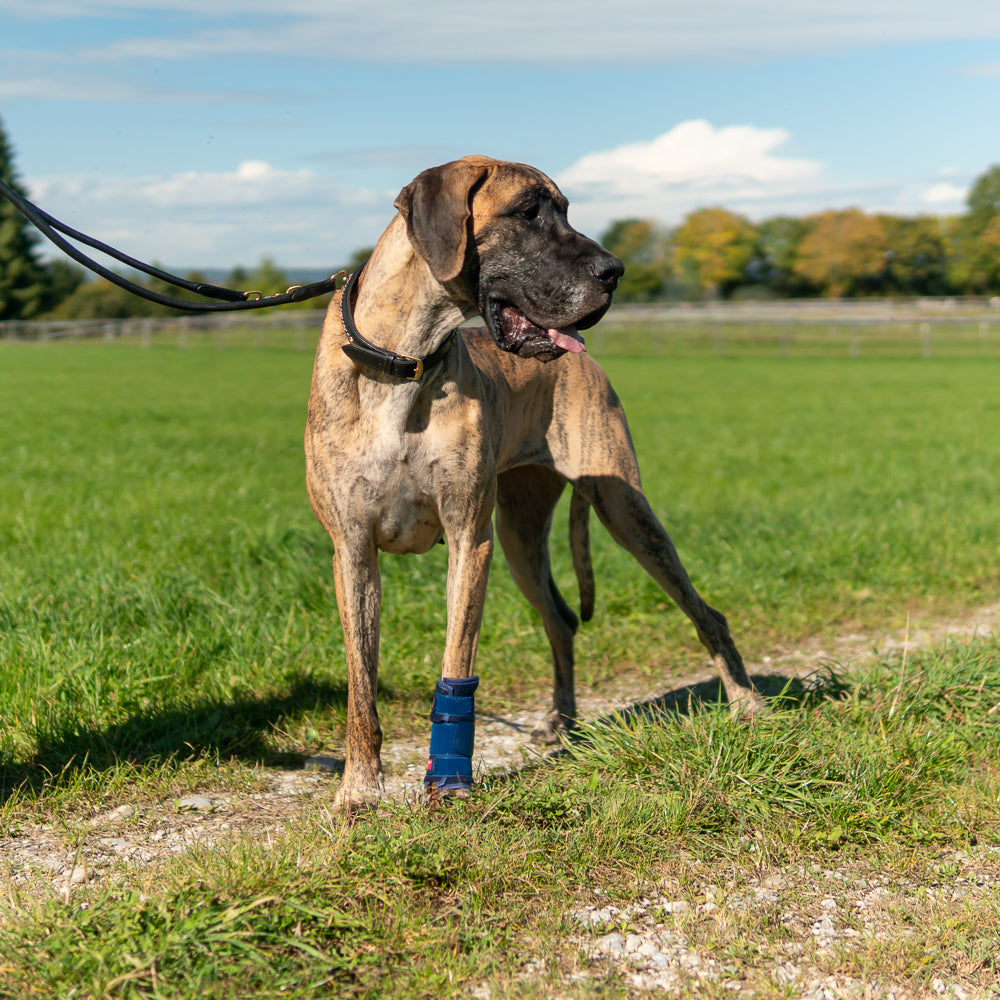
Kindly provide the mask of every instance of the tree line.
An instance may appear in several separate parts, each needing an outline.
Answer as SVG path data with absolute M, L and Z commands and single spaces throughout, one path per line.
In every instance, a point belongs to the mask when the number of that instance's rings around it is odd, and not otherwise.
M 602 244 L 621 258 L 627 267 L 617 295 L 618 301 L 647 302 L 668 299 L 881 296 L 1000 295 L 1000 164 L 981 174 L 968 193 L 966 213 L 951 217 L 868 214 L 856 208 L 826 211 L 804 217 L 776 216 L 757 223 L 722 207 L 706 207 L 690 212 L 676 228 L 667 229 L 650 219 L 624 219 L 613 222 L 601 237 Z M 89 279 L 85 270 L 63 259 L 41 260 L 39 235 L 7 199 L 0 197 L 0 320 L 124 318 L 172 314 L 173 310 L 147 301 L 103 279 Z M 269 294 L 284 291 L 292 282 L 286 272 L 266 257 L 255 269 L 234 268 L 224 281 L 228 286 Z M 0 121 L 0 176 L 22 195 L 27 194 L 18 180 L 11 148 Z M 152 278 L 129 276 L 152 290 L 183 299 L 200 300 L 196 296 Z M 324 300 L 318 299 L 282 308 L 319 308 Z M 192 281 L 206 281 L 205 275 L 193 270 L 184 276 Z M 357 251 L 348 268 L 366 259 L 367 251 Z
M 643 302 L 674 298 L 744 298 L 880 296 L 987 295 L 1000 294 L 1000 167 L 992 166 L 975 181 L 966 199 L 967 212 L 952 217 L 869 214 L 857 208 L 826 211 L 804 217 L 776 216 L 757 223 L 722 207 L 705 207 L 691 212 L 671 231 L 648 219 L 624 219 L 613 222 L 601 238 L 602 244 L 621 258 L 627 267 L 616 298 L 620 301 Z

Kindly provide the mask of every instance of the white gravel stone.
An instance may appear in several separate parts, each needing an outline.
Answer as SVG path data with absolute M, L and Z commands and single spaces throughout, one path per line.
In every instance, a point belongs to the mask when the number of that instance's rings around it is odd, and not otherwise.
M 176 808 L 180 811 L 212 811 L 213 805 L 211 800 L 202 796 L 192 795 L 181 799 L 176 802 Z
M 624 953 L 626 945 L 626 940 L 625 936 L 619 933 L 611 933 L 598 938 L 594 945 L 600 950 L 605 953 L 615 955 Z

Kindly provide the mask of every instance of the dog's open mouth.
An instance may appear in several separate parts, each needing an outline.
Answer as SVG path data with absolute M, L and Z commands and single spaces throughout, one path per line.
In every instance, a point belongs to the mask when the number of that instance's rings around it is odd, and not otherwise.
M 566 352 L 576 354 L 584 353 L 586 349 L 583 339 L 575 326 L 547 329 L 537 325 L 511 305 L 504 305 L 495 310 L 494 317 L 494 332 L 499 334 L 498 341 L 503 349 L 524 357 L 535 357 L 541 360 L 550 360 Z

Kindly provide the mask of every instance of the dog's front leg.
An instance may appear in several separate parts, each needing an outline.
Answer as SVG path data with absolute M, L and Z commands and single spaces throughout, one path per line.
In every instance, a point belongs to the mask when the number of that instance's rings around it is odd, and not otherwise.
M 442 666 L 442 676 L 448 678 L 465 678 L 471 676 L 476 656 L 486 591 L 493 550 L 493 530 L 491 521 L 487 520 L 473 535 L 455 540 L 448 538 L 449 558 L 447 580 L 447 634 Z
M 376 694 L 380 628 L 381 584 L 376 549 L 371 539 L 361 537 L 335 545 L 333 564 L 337 601 L 344 636 L 348 677 L 348 697 L 345 771 L 334 800 L 334 808 L 347 809 L 369 805 L 378 800 L 382 789 L 383 777 L 380 759 L 382 736 L 376 705 Z
M 431 715 L 430 752 L 424 786 L 447 795 L 466 796 L 471 789 L 473 781 L 472 762 L 475 728 L 475 695 L 478 679 L 473 673 L 493 546 L 492 528 L 488 508 L 477 517 L 479 524 L 462 524 L 458 531 L 448 534 L 449 560 L 447 583 L 447 601 L 448 623 L 441 678 L 436 686 Z

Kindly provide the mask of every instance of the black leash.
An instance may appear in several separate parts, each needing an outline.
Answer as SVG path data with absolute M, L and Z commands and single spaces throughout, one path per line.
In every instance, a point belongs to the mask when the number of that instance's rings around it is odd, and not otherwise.
M 343 270 L 325 280 L 300 286 L 293 286 L 282 293 L 265 296 L 256 291 L 240 291 L 210 284 L 190 281 L 137 260 L 62 223 L 20 195 L 1 179 L 0 192 L 48 239 L 70 257 L 85 267 L 126 291 L 158 304 L 189 312 L 216 312 L 263 308 L 303 301 L 334 291 L 347 276 Z M 133 268 L 172 285 L 221 302 L 201 303 L 178 299 L 155 292 L 119 275 L 90 258 L 63 238 L 59 232 Z
M 374 345 L 359 332 L 353 319 L 351 304 L 351 297 L 364 265 L 353 272 L 343 289 L 341 304 L 341 318 L 350 342 L 341 349 L 357 366 L 402 380 L 418 381 L 428 369 L 443 360 L 457 335 L 457 330 L 452 330 L 436 350 L 424 358 L 415 358 L 399 354 Z
M 342 348 L 348 357 L 360 367 L 402 380 L 415 381 L 420 379 L 426 370 L 443 360 L 457 335 L 457 330 L 452 331 L 435 351 L 423 358 L 411 358 L 376 346 L 361 335 L 352 319 L 350 299 L 364 265 L 355 270 L 348 280 L 346 271 L 341 271 L 327 279 L 301 286 L 294 286 L 282 293 L 266 296 L 256 291 L 240 291 L 206 283 L 190 281 L 138 260 L 64 224 L 17 193 L 10 185 L 0 179 L 0 192 L 49 240 L 75 261 L 119 287 L 149 301 L 179 310 L 202 313 L 264 308 L 308 300 L 337 290 L 345 281 L 341 305 L 341 316 L 350 342 Z M 160 294 L 127 279 L 96 262 L 63 238 L 60 233 L 111 257 L 128 266 L 172 285 L 218 301 L 210 303 L 191 302 Z

